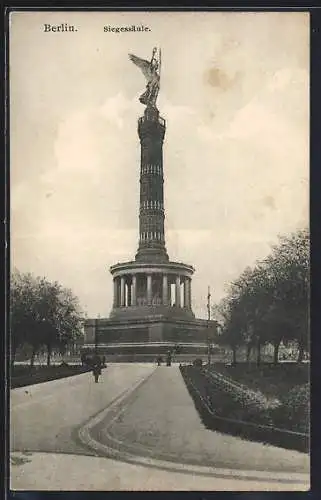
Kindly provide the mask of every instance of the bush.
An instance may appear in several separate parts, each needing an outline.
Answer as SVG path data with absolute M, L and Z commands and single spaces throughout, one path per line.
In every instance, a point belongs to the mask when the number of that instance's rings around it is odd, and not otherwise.
M 23 367 L 24 371 L 19 368 L 17 371 L 14 367 L 11 374 L 10 381 L 11 388 L 23 387 L 23 386 L 36 384 L 41 383 L 48 381 L 67 377 L 87 372 L 89 370 L 88 367 L 64 365 L 65 366 L 59 365 L 61 366 L 49 366 L 51 367 L 44 366 L 40 367 L 40 366 L 35 367 L 32 369 L 28 366 Z
M 213 413 L 220 417 L 266 425 L 272 425 L 271 411 L 279 405 L 278 401 L 274 399 L 268 399 L 261 393 L 240 385 L 236 384 L 231 380 L 217 374 L 210 373 L 206 370 L 195 370 L 195 366 L 193 362 L 194 366 L 186 367 L 185 370 L 186 375 L 191 379 Z
M 196 407 L 206 428 L 260 442 L 267 443 L 285 448 L 298 450 L 305 453 L 309 451 L 309 445 L 308 432 L 301 435 L 288 433 L 286 428 L 282 430 L 275 429 L 271 414 L 274 412 L 277 404 L 281 406 L 280 402 L 272 401 L 265 401 L 258 395 L 244 399 L 242 403 L 236 403 L 236 399 L 221 389 L 226 381 L 218 379 L 217 385 L 208 377 L 208 373 L 204 370 L 197 370 L 192 366 L 182 366 L 181 371 L 182 375 Z M 299 401 L 303 401 L 303 397 L 298 397 Z M 236 391 L 240 396 L 240 392 L 234 387 Z
M 278 405 L 278 401 L 267 399 L 263 394 L 258 391 L 254 391 L 244 386 L 239 385 L 224 377 L 207 374 L 210 384 L 210 402 L 212 410 L 218 415 L 227 418 L 266 425 L 271 425 L 270 409 Z
M 306 364 L 298 365 L 291 363 L 281 363 L 276 366 L 266 363 L 262 364 L 259 368 L 255 363 L 248 364 L 244 363 L 240 363 L 234 367 L 219 365 L 214 366 L 213 369 L 217 372 L 237 383 L 240 383 L 255 391 L 259 391 L 268 397 L 280 399 L 296 386 L 308 383 L 309 379 L 309 366 Z
M 299 432 L 309 433 L 310 405 L 310 387 L 308 383 L 295 387 L 286 395 L 282 398 L 280 406 L 273 411 L 271 415 L 275 426 L 277 427 L 286 428 Z
M 213 414 L 219 417 L 257 424 L 270 426 L 308 434 L 309 432 L 309 421 L 310 409 L 309 405 L 310 397 L 310 391 L 309 384 L 300 385 L 295 387 L 280 399 L 272 398 L 267 397 L 258 390 L 254 390 L 236 383 L 232 380 L 217 373 L 195 369 L 198 365 L 195 366 L 195 360 L 192 366 L 184 367 L 184 371 L 183 375 L 188 377 L 195 386 Z

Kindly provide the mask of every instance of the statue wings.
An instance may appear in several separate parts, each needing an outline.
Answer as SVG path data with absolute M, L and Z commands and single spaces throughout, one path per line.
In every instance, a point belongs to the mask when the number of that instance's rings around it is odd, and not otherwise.
M 151 63 L 148 61 L 140 58 L 132 54 L 129 54 L 129 57 L 132 62 L 140 68 L 144 75 L 147 80 L 149 81 L 152 79 L 153 75 L 151 67 Z

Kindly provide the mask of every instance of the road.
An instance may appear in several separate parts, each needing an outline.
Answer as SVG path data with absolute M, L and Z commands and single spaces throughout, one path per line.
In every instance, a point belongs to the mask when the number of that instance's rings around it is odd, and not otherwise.
M 245 440 L 240 438 L 206 429 L 201 422 L 178 368 L 174 366 L 169 368 L 163 366 L 158 368 L 153 375 L 139 390 L 111 422 L 101 422 L 98 427 L 100 441 L 111 438 L 122 442 L 124 448 L 133 453 L 141 454 L 142 450 L 150 456 L 166 460 L 170 459 L 176 462 L 215 467 L 262 471 L 282 471 L 288 473 L 308 471 L 309 463 L 308 456 L 303 453 Z
M 69 490 L 121 489 L 236 490 L 308 490 L 309 457 L 304 454 L 248 441 L 205 429 L 200 419 L 183 381 L 177 366 L 156 368 L 150 364 L 110 364 L 103 372 L 99 383 L 95 384 L 91 373 L 17 389 L 11 391 L 11 448 L 12 452 L 11 485 L 13 489 L 62 489 Z M 90 437 L 97 447 L 81 438 L 82 430 L 88 426 Z M 115 457 L 109 454 L 111 445 L 119 454 Z
M 118 396 L 125 390 L 151 374 L 155 368 L 151 365 L 136 365 L 134 371 L 131 365 L 110 365 L 102 371 L 102 375 L 98 384 L 95 384 L 91 372 L 75 376 L 17 389 L 11 391 L 11 409 L 10 442 L 12 450 L 84 454 L 95 454 L 91 451 L 86 449 L 77 442 L 76 433 L 78 428 L 94 415 L 105 408 Z

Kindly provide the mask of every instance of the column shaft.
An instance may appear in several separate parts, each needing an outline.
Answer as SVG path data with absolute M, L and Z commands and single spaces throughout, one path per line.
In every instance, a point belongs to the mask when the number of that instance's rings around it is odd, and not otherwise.
M 184 283 L 184 308 L 189 308 L 189 279 L 187 278 L 185 278 Z
M 188 295 L 189 309 L 192 309 L 192 302 L 191 287 L 191 283 L 192 281 L 189 277 L 188 282 Z
M 137 279 L 136 275 L 133 275 L 132 278 L 132 305 L 135 306 L 136 306 L 136 303 Z
M 114 308 L 118 307 L 118 279 L 116 278 L 114 278 L 113 283 L 113 306 Z
M 180 276 L 176 276 L 175 296 L 175 303 L 176 307 L 180 307 L 181 306 L 180 287 Z
M 121 281 L 119 277 L 117 279 L 117 307 L 120 307 L 121 303 Z
M 147 304 L 150 305 L 151 305 L 152 301 L 152 275 L 148 274 L 147 277 Z
M 121 307 L 125 306 L 125 280 L 124 276 L 122 276 L 120 282 L 120 305 Z
M 127 281 L 127 306 L 131 306 L 132 305 L 132 301 L 131 286 L 131 281 L 129 281 L 131 280 Z
M 163 277 L 163 289 L 162 304 L 164 305 L 168 305 L 168 278 L 166 274 L 164 274 Z
M 169 281 L 168 286 L 168 305 L 172 306 L 171 305 L 172 301 L 171 288 L 171 284 Z

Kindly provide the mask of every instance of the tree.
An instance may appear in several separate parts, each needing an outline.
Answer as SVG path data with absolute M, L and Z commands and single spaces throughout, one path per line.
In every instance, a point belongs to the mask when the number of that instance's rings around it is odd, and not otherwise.
M 11 346 L 12 360 L 14 361 L 16 350 L 21 344 L 27 342 L 32 346 L 31 365 L 33 367 L 35 355 L 41 347 L 45 346 L 47 350 L 47 364 L 49 367 L 53 348 L 57 347 L 62 350 L 70 342 L 80 336 L 83 318 L 78 300 L 69 289 L 64 288 L 57 282 L 52 283 L 45 278 L 35 277 L 28 273 L 23 274 L 15 269 L 11 278 L 10 304 L 11 314 Z
M 216 341 L 220 345 L 226 345 L 230 347 L 232 351 L 233 359 L 233 364 L 236 364 L 237 361 L 236 356 L 237 350 L 239 343 L 239 338 L 238 331 L 232 328 L 231 315 L 232 304 L 229 297 L 224 297 L 221 302 L 217 304 L 213 304 L 212 309 L 212 316 L 216 318 L 220 326 Z
M 309 350 L 309 310 L 310 288 L 310 240 L 308 230 L 305 229 L 282 240 L 282 244 L 279 250 L 280 258 L 283 258 L 287 272 L 287 277 L 291 284 L 291 291 L 288 293 L 287 298 L 291 312 L 294 336 L 298 344 L 298 362 L 302 361 L 304 352 Z
M 279 244 L 273 247 L 271 255 L 265 259 L 265 265 L 268 270 L 273 281 L 273 300 L 267 315 L 269 316 L 269 323 L 273 325 L 275 347 L 278 349 L 281 341 L 287 342 L 292 340 L 296 340 L 298 347 L 298 362 L 302 361 L 303 355 L 308 348 L 309 338 L 308 331 L 309 299 L 309 291 L 310 281 L 309 277 L 310 261 L 309 251 L 310 249 L 309 234 L 307 228 L 296 232 L 288 236 L 284 236 L 280 237 Z M 277 361 L 275 352 L 275 362 Z
M 14 362 L 16 351 L 22 344 L 27 343 L 32 347 L 31 362 L 31 366 L 33 366 L 35 356 L 42 343 L 39 325 L 38 324 L 38 314 L 35 306 L 38 300 L 37 295 L 38 284 L 36 279 L 29 273 L 22 274 L 18 271 L 14 271 L 11 277 L 10 300 L 11 343 L 11 356 L 12 362 Z
M 274 347 L 274 364 L 278 362 L 279 347 L 282 341 L 286 343 L 295 339 L 298 344 L 298 362 L 302 361 L 304 353 L 308 348 L 308 319 L 309 297 L 309 235 L 307 230 L 301 230 L 288 236 L 281 236 L 278 244 L 273 247 L 270 255 L 261 262 L 257 262 L 253 268 L 246 268 L 239 278 L 232 282 L 229 288 L 227 297 L 216 307 L 216 311 L 223 320 L 224 326 L 221 341 L 231 346 L 233 351 L 233 362 L 236 362 L 236 351 L 238 346 L 247 345 L 247 360 L 249 360 L 251 348 L 256 347 L 257 353 L 257 364 L 261 364 L 261 347 L 267 343 L 272 343 Z
M 264 285 L 263 287 L 265 277 L 261 265 L 254 268 L 247 267 L 239 277 L 239 278 L 232 282 L 230 286 L 228 296 L 225 300 L 225 326 L 223 329 L 223 338 L 231 347 L 233 351 L 233 363 L 236 363 L 236 352 L 238 347 L 246 344 L 247 352 L 247 361 L 249 361 L 251 351 L 255 346 L 257 349 L 257 363 L 260 364 L 261 356 L 261 347 L 266 341 L 266 331 L 262 328 L 263 324 L 262 318 L 267 300 Z
M 243 342 L 242 334 L 240 324 L 241 326 L 241 313 L 238 301 L 232 299 L 229 301 L 224 301 L 217 307 L 220 311 L 221 317 L 224 317 L 225 319 L 224 323 L 221 323 L 221 332 L 217 339 L 219 344 L 223 345 L 227 345 L 231 348 L 232 352 L 232 363 L 234 366 L 237 362 L 237 351 L 240 346 Z

